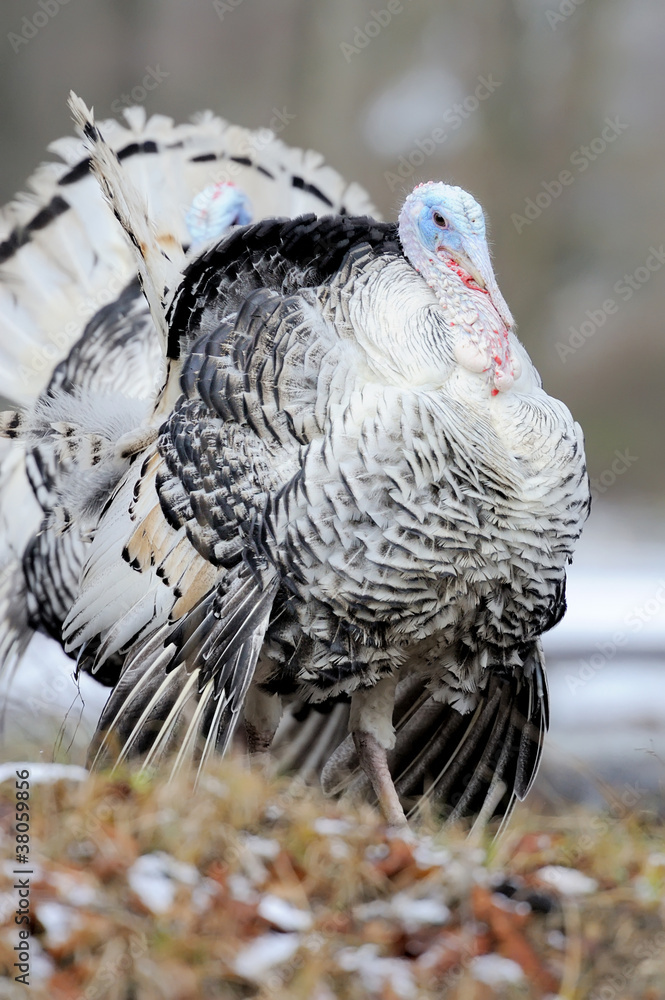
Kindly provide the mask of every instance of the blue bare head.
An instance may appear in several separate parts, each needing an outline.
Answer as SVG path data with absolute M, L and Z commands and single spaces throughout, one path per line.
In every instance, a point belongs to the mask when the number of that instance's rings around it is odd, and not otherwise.
M 186 217 L 186 223 L 195 249 L 222 237 L 232 225 L 245 225 L 252 221 L 251 208 L 246 194 L 233 183 L 224 181 L 208 186 L 196 195 Z
M 438 182 L 429 182 L 418 186 L 406 199 L 399 216 L 399 235 L 406 257 L 435 290 L 444 268 L 455 272 L 468 288 L 487 292 L 495 308 L 508 329 L 514 327 L 514 321 L 498 287 L 491 263 L 483 210 L 471 195 L 461 188 Z

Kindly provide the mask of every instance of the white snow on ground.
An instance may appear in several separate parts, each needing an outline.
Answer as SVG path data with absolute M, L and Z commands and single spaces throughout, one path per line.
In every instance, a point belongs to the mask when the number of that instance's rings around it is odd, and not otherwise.
M 339 967 L 346 971 L 358 972 L 362 985 L 370 995 L 380 994 L 388 985 L 396 996 L 408 1000 L 417 996 L 417 989 L 409 962 L 404 959 L 396 957 L 383 957 L 378 954 L 379 950 L 377 945 L 368 943 L 356 948 L 349 947 L 341 950 L 336 957 Z
M 630 809 L 646 791 L 657 792 L 665 779 L 665 558 L 665 531 L 662 520 L 636 510 L 615 511 L 597 502 L 568 575 L 568 611 L 562 622 L 544 637 L 550 691 L 551 725 L 545 749 L 542 776 L 567 797 L 599 798 L 592 773 L 621 790 L 630 800 L 623 804 Z M 588 778 L 580 777 L 584 768 L 590 769 Z
M 261 899 L 258 906 L 258 914 L 268 922 L 281 931 L 290 932 L 310 930 L 312 924 L 312 917 L 310 913 L 296 907 L 287 901 L 273 894 L 266 894 Z
M 545 762 L 551 759 L 556 768 L 559 756 L 577 757 L 611 782 L 614 774 L 622 774 L 625 781 L 639 781 L 642 786 L 657 788 L 665 777 L 665 662 L 654 660 L 638 661 L 625 658 L 602 665 L 597 671 L 585 670 L 584 661 L 551 663 L 549 673 L 551 724 L 545 752 Z
M 16 757 L 18 750 L 28 758 L 49 760 L 57 753 L 58 759 L 84 764 L 87 746 L 94 732 L 97 720 L 109 695 L 109 690 L 84 673 L 78 682 L 73 677 L 75 662 L 65 655 L 58 643 L 42 634 L 35 634 L 14 677 L 9 682 L 3 678 L 0 688 L 0 699 L 3 711 L 0 732 L 0 760 L 10 760 Z
M 566 896 L 575 896 L 591 894 L 598 889 L 598 883 L 578 870 L 557 865 L 550 865 L 539 869 L 536 873 L 538 880 L 555 889 L 557 893 Z
M 76 909 L 66 906 L 59 902 L 51 900 L 37 902 L 35 907 L 38 920 L 42 924 L 49 939 L 49 944 L 56 946 L 66 944 L 76 931 L 80 930 L 83 926 L 83 919 Z
M 251 981 L 259 983 L 271 969 L 288 961 L 296 952 L 302 941 L 301 935 L 296 933 L 284 934 L 270 932 L 256 938 L 246 947 L 239 952 L 234 963 L 235 970 L 238 974 Z
M 45 762 L 24 762 L 10 762 L 0 765 L 0 782 L 17 780 L 17 772 L 28 771 L 30 784 L 49 784 L 60 780 L 83 781 L 88 777 L 88 772 L 83 766 L 61 764 Z
M 327 836 L 331 837 L 343 835 L 351 829 L 351 825 L 349 821 L 343 819 L 324 817 L 317 817 L 313 823 L 313 827 L 316 832 L 323 836 Z
M 659 653 L 665 648 L 665 553 L 660 565 L 637 567 L 631 564 L 604 568 L 573 565 L 570 570 L 567 589 L 568 611 L 563 621 L 548 634 L 545 640 L 546 649 L 552 654 L 574 654 L 581 650 L 596 652 L 596 645 L 611 643 L 620 653 L 633 651 Z M 609 653 L 605 644 L 599 651 Z
M 501 986 L 506 984 L 522 982 L 525 977 L 522 968 L 513 960 L 494 954 L 488 954 L 474 957 L 470 963 L 470 968 L 473 978 L 477 981 L 492 986 Z
M 128 881 L 130 886 L 146 907 L 154 913 L 162 913 L 168 911 L 174 902 L 178 885 L 195 886 L 200 880 L 199 873 L 194 866 L 178 861 L 168 854 L 160 851 L 149 854 L 141 855 L 128 870 Z
M 609 726 L 634 723 L 646 733 L 659 730 L 665 725 L 665 655 L 662 663 L 648 660 L 644 661 L 626 657 L 615 662 L 601 663 L 597 669 L 584 669 L 589 662 L 588 656 L 579 661 L 557 663 L 554 659 L 550 673 L 550 699 L 554 714 L 559 717 L 558 728 L 591 732 Z
M 405 893 L 397 893 L 391 900 L 378 899 L 356 907 L 354 911 L 355 917 L 360 920 L 367 921 L 380 918 L 387 919 L 398 919 L 409 933 L 414 933 L 424 926 L 445 924 L 450 919 L 450 910 L 443 901 L 432 898 L 413 898 Z

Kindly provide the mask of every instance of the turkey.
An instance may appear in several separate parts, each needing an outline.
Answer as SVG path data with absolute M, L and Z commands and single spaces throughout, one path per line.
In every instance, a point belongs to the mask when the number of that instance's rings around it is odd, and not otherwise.
M 368 781 L 389 823 L 398 824 L 427 797 L 455 817 L 506 812 L 527 793 L 536 772 L 548 719 L 547 692 L 540 637 L 565 611 L 565 572 L 588 511 L 589 495 L 581 431 L 563 404 L 547 395 L 522 345 L 492 271 L 482 209 L 467 192 L 442 183 L 419 185 L 405 201 L 396 226 L 367 216 L 309 215 L 242 226 L 191 258 L 169 257 L 149 217 L 91 119 L 78 109 L 96 173 L 136 252 L 136 264 L 166 356 L 166 377 L 150 420 L 125 451 L 128 466 L 102 506 L 63 631 L 66 648 L 93 674 L 123 663 L 98 728 L 94 749 L 97 762 L 137 757 L 148 767 L 168 756 L 173 774 L 193 761 L 199 773 L 213 752 L 225 752 L 242 717 L 250 751 L 268 750 L 286 706 L 349 704 L 349 735 L 326 759 L 322 779 L 329 792 Z
M 62 623 L 77 593 L 79 573 L 102 505 L 125 470 L 137 442 L 133 433 L 147 420 L 164 374 L 161 343 L 139 283 L 133 254 L 100 191 L 84 142 L 71 136 L 51 145 L 62 161 L 44 164 L 29 181 L 31 194 L 19 196 L 0 216 L 0 393 L 25 409 L 6 418 L 5 432 L 15 440 L 3 443 L 0 491 L 0 520 L 4 533 L 0 550 L 0 665 L 8 675 L 17 667 L 35 628 L 61 641 Z M 147 119 L 140 107 L 125 112 L 126 126 L 106 121 L 104 132 L 122 164 L 127 183 L 133 185 L 147 204 L 161 253 L 179 262 L 235 225 L 266 216 L 332 211 L 343 213 L 374 211 L 366 194 L 358 185 L 346 183 L 318 154 L 287 147 L 267 130 L 251 132 L 204 112 L 190 124 L 176 126 L 164 115 Z M 107 684 L 117 679 L 118 661 L 96 676 Z

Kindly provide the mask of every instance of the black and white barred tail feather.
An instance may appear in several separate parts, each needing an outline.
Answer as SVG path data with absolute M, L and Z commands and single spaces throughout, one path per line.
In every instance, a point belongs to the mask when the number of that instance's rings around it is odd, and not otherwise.
M 0 368 L 0 386 L 7 375 L 4 391 L 22 403 L 29 397 L 62 351 L 80 331 L 81 335 L 48 378 L 45 398 L 32 414 L 14 410 L 2 415 L 0 433 L 18 440 L 15 449 L 45 512 L 40 535 L 31 542 L 25 563 L 30 580 L 26 593 L 20 563 L 14 556 L 13 580 L 4 585 L 14 596 L 3 620 L 3 629 L 24 647 L 31 634 L 24 629 L 28 620 L 55 636 L 72 601 L 84 549 L 76 535 L 89 533 L 94 524 L 85 508 L 109 497 L 132 452 L 149 443 L 150 435 L 131 433 L 148 416 L 150 399 L 162 381 L 160 344 L 136 278 L 130 254 L 100 194 L 83 144 L 72 138 L 53 144 L 66 162 L 42 168 L 31 182 L 37 195 L 9 206 L 0 222 L 13 226 L 0 250 L 0 343 L 0 351 L 14 351 L 15 361 Z M 102 125 L 113 146 L 102 146 L 106 164 L 124 193 L 133 184 L 160 228 L 185 244 L 189 237 L 183 221 L 185 207 L 199 188 L 227 173 L 249 193 L 255 215 L 290 215 L 303 209 L 344 211 L 371 207 L 366 195 L 357 185 L 349 185 L 315 153 L 290 149 L 266 132 L 254 133 L 205 114 L 192 125 L 174 127 L 169 119 L 158 116 L 147 122 L 140 108 L 126 114 L 130 130 L 110 121 Z M 126 451 L 107 462 L 99 445 L 100 420 L 109 432 L 116 422 L 111 410 L 114 392 L 128 398 L 115 408 L 126 421 L 116 436 Z M 2 496 L 6 504 L 16 503 L 18 476 L 3 475 Z M 90 305 L 115 295 L 83 328 L 81 321 Z M 38 322 L 45 343 L 38 350 L 30 332 Z M 21 605 L 21 593 L 31 604 L 30 614 Z M 60 330 L 49 325 L 54 315 L 59 318 Z M 150 227 L 143 211 L 134 213 Z M 10 325 L 15 318 L 24 334 Z M 32 534 L 40 524 L 33 518 Z M 65 418 L 58 410 L 70 409 Z
M 30 408 L 0 414 L 0 433 L 14 439 L 3 459 L 0 504 L 2 510 L 20 509 L 22 532 L 8 522 L 2 536 L 4 559 L 12 561 L 11 582 L 5 569 L 0 588 L 11 593 L 11 604 L 0 602 L 0 670 L 10 668 L 8 640 L 11 635 L 20 658 L 35 628 L 61 641 L 61 625 L 78 592 L 78 581 L 88 542 L 104 504 L 130 462 L 129 446 L 149 413 L 152 396 L 160 381 L 161 350 L 137 281 L 133 281 L 114 303 L 104 306 L 87 325 L 81 338 L 54 370 L 46 388 Z M 42 512 L 29 514 L 36 501 Z M 138 437 L 146 444 L 145 431 Z
M 89 153 L 83 140 L 70 135 L 54 141 L 49 148 L 59 159 L 43 164 L 28 181 L 28 189 L 0 211 L 0 395 L 18 404 L 29 404 L 46 384 L 53 369 L 80 336 L 87 320 L 104 304 L 114 301 L 136 274 L 133 255 L 121 228 L 106 204 L 91 169 Z M 248 195 L 254 219 L 279 215 L 294 216 L 304 213 L 377 214 L 367 194 L 358 184 L 348 184 L 318 153 L 288 147 L 267 129 L 251 130 L 232 125 L 208 112 L 198 114 L 190 122 L 177 125 L 163 114 L 146 118 L 145 109 L 137 107 L 124 111 L 124 123 L 104 119 L 97 126 L 121 162 L 123 172 L 145 202 L 156 233 L 170 233 L 184 247 L 191 241 L 184 218 L 195 196 L 208 185 L 222 181 L 232 181 Z
M 296 773 L 305 779 L 320 775 L 328 762 L 347 737 L 350 711 L 350 700 L 322 702 L 314 705 L 297 701 L 287 706 L 274 738 L 271 749 L 278 771 L 285 774 Z
M 159 231 L 150 215 L 147 201 L 124 170 L 116 152 L 106 141 L 102 133 L 95 123 L 92 111 L 72 91 L 69 101 L 69 107 L 89 151 L 91 167 L 107 202 L 124 231 L 134 254 L 134 264 L 165 354 L 168 335 L 166 313 L 170 296 L 180 282 L 185 253 L 178 236 L 169 230 Z
M 407 815 L 415 815 L 428 801 L 451 822 L 473 816 L 484 822 L 496 815 L 508 818 L 516 802 L 525 798 L 537 774 L 549 720 L 547 685 L 541 645 L 536 642 L 525 658 L 523 676 L 502 677 L 496 674 L 489 675 L 486 689 L 473 711 L 462 713 L 436 699 L 419 676 L 407 677 L 398 684 L 393 721 L 396 729 L 396 743 L 388 758 L 391 773 Z M 327 744 L 328 757 L 321 771 L 322 787 L 328 795 L 338 795 L 344 792 L 371 798 L 371 786 L 359 766 L 352 738 L 348 736 L 334 748 Z M 290 747 L 278 741 L 276 748 L 278 758 L 290 764 Z M 307 750 L 316 755 L 317 742 L 327 740 L 324 733 L 317 738 L 312 732 L 312 744 Z
M 23 570 L 23 554 L 33 535 L 39 528 L 42 512 L 28 481 L 25 468 L 25 448 L 21 442 L 12 442 L 0 440 L 0 673 L 9 678 L 18 664 L 32 635 L 26 598 L 26 582 Z

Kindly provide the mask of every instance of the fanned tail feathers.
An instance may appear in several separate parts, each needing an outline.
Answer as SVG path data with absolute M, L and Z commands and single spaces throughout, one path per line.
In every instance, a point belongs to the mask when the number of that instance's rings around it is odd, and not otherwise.
M 0 478 L 2 485 L 0 492 L 0 679 L 8 682 L 33 633 L 28 620 L 28 612 L 25 597 L 25 582 L 22 565 L 22 554 L 29 539 L 39 525 L 42 513 L 31 489 L 25 473 L 25 451 L 22 442 L 1 442 L 0 450 Z
M 102 306 L 114 300 L 136 273 L 135 254 L 99 190 L 85 142 L 71 135 L 55 140 L 48 149 L 59 159 L 42 164 L 28 181 L 28 189 L 0 211 L 0 394 L 15 403 L 28 404 L 46 384 L 51 372 L 82 333 L 86 321 Z M 296 216 L 308 212 L 379 216 L 366 193 L 358 184 L 349 184 L 317 153 L 289 147 L 267 129 L 250 130 L 231 124 L 207 111 L 196 115 L 191 122 L 176 125 L 171 118 L 158 114 L 147 119 L 144 108 L 136 107 L 124 111 L 124 123 L 107 119 L 96 126 L 121 164 L 123 189 L 137 191 L 163 249 L 176 261 L 178 248 L 190 242 L 185 217 L 194 197 L 208 185 L 226 180 L 237 184 L 248 196 L 254 219 L 276 216 Z
M 92 169 L 109 206 L 122 226 L 135 252 L 135 266 L 157 330 L 165 351 L 168 337 L 166 314 L 169 298 L 179 283 L 185 254 L 177 237 L 168 231 L 158 233 L 150 217 L 147 204 L 124 170 L 115 150 L 107 143 L 94 121 L 93 115 L 82 100 L 72 92 L 69 101 L 70 108 L 90 151 Z
M 297 773 L 300 778 L 307 780 L 321 772 L 326 764 L 347 736 L 350 711 L 350 700 L 331 704 L 313 705 L 296 703 L 285 710 L 272 744 L 271 750 L 277 761 L 277 767 L 280 773 Z
M 549 720 L 546 679 L 540 643 L 536 642 L 526 658 L 521 673 L 508 677 L 491 675 L 474 711 L 462 714 L 448 704 L 442 704 L 430 694 L 421 678 L 413 676 L 400 682 L 397 689 L 394 719 L 397 743 L 387 757 L 396 788 L 408 814 L 416 814 L 428 800 L 439 810 L 446 810 L 448 823 L 471 816 L 483 823 L 496 815 L 508 818 L 517 800 L 523 800 L 531 787 L 537 773 Z M 349 736 L 334 752 L 323 769 L 321 778 L 324 791 L 332 795 L 347 791 L 371 794 L 369 783 L 359 768 L 352 740 Z

